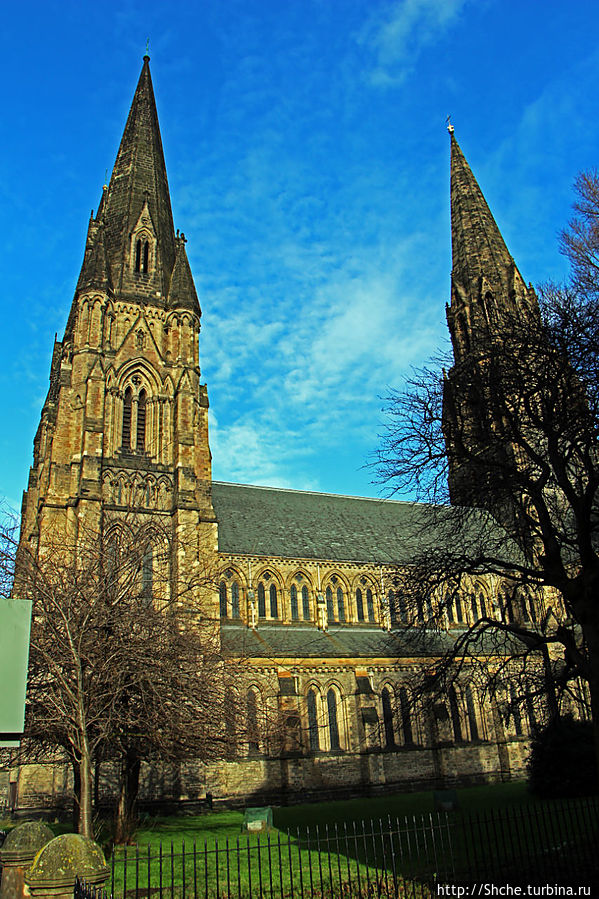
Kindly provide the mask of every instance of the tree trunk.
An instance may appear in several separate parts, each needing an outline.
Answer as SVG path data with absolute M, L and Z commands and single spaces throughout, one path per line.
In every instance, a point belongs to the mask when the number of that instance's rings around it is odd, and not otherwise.
M 92 814 L 92 768 L 89 747 L 85 741 L 81 757 L 80 770 L 80 789 L 79 812 L 79 820 L 78 833 L 93 840 Z
M 72 763 L 73 777 L 73 797 L 72 820 L 72 827 L 74 832 L 78 832 L 80 816 L 81 784 L 81 780 L 80 761 L 73 756 L 71 759 Z
M 134 832 L 136 823 L 136 806 L 139 787 L 139 780 L 141 761 L 135 751 L 127 751 L 124 755 L 122 765 L 120 791 L 115 824 L 115 844 L 121 844 L 130 842 Z
M 590 669 L 589 686 L 591 705 L 591 713 L 593 728 L 597 777 L 599 783 L 599 640 L 596 640 L 597 645 L 591 645 L 591 641 L 588 641 L 589 649 L 589 665 Z

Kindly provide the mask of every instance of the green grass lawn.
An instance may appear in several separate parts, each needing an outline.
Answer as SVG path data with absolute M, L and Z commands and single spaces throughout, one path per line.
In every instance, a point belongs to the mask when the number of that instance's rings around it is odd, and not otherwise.
M 359 887 L 366 891 L 383 877 L 393 877 L 389 838 L 381 836 L 378 825 L 365 837 L 361 832 L 361 821 L 411 818 L 434 811 L 433 795 L 431 791 L 408 794 L 392 794 L 387 797 L 297 805 L 273 809 L 274 829 L 266 835 L 242 834 L 243 811 L 215 811 L 196 816 L 166 817 L 148 817 L 142 820 L 136 834 L 137 848 L 126 849 L 127 880 L 125 884 L 125 848 L 117 847 L 114 851 L 115 869 L 114 886 L 116 894 L 133 884 L 139 870 L 140 883 L 157 888 L 173 879 L 181 893 L 184 880 L 187 892 L 193 895 L 196 887 L 202 896 L 206 887 L 216 895 L 230 884 L 235 885 L 235 895 L 260 895 L 260 890 L 274 890 L 277 895 L 291 895 L 303 879 L 305 888 L 333 896 L 332 885 L 341 882 L 348 884 L 357 896 Z M 468 811 L 532 802 L 524 783 L 465 788 L 457 793 L 460 809 Z M 403 846 L 404 874 L 410 876 L 417 862 L 422 865 L 423 847 L 416 845 Z M 320 855 L 316 848 L 318 840 L 331 853 Z M 394 873 L 398 879 L 402 873 L 398 864 Z M 424 886 L 419 894 L 428 895 Z
M 163 886 L 166 896 L 206 896 L 235 895 L 241 898 L 275 894 L 280 897 L 299 895 L 302 882 L 306 895 L 355 897 L 377 891 L 383 881 L 401 897 L 400 879 L 428 879 L 451 862 L 457 873 L 477 861 L 507 873 L 522 862 L 522 852 L 543 862 L 569 841 L 598 840 L 597 826 L 575 822 L 569 833 L 557 805 L 533 798 L 523 782 L 458 789 L 458 810 L 447 816 L 434 814 L 433 792 L 426 792 L 273 808 L 274 829 L 261 835 L 242 833 L 243 810 L 214 811 L 194 816 L 142 817 L 136 835 L 136 847 L 115 847 L 108 863 L 115 865 L 112 887 L 119 898 L 139 881 L 141 898 Z M 492 810 L 502 815 L 503 836 L 499 840 L 483 817 Z M 518 814 L 528 809 L 542 816 L 542 827 Z M 410 896 L 430 896 L 429 888 L 420 884 Z M 383 826 L 367 824 L 364 835 L 361 823 L 382 820 Z M 384 833 L 389 818 L 393 834 Z M 52 825 L 56 832 L 64 832 L 64 825 Z

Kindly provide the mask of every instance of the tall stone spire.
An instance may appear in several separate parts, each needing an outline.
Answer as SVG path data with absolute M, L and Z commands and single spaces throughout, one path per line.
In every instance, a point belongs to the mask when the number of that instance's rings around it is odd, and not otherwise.
M 514 263 L 488 205 L 456 139 L 454 133 L 450 131 L 451 139 L 450 189 L 451 203 L 452 266 L 452 279 L 466 291 L 472 291 L 482 274 L 495 288 L 507 288 L 506 275 Z
M 452 245 L 451 302 L 447 309 L 447 316 L 456 362 L 469 353 L 484 349 L 493 334 L 498 332 L 502 317 L 517 314 L 534 314 L 537 304 L 533 289 L 527 287 L 510 253 L 478 183 L 460 147 L 450 125 L 451 155 L 450 173 L 451 221 Z
M 499 454 L 510 457 L 513 452 L 508 438 L 502 436 L 501 423 L 492 417 L 489 399 L 492 388 L 488 381 L 488 360 L 492 357 L 501 359 L 502 345 L 506 335 L 513 335 L 515 323 L 522 325 L 540 315 L 534 289 L 525 285 L 478 184 L 450 127 L 451 153 L 451 216 L 452 250 L 451 300 L 446 309 L 455 362 L 444 378 L 443 405 L 443 428 L 449 463 L 449 490 L 452 503 L 468 506 L 482 506 L 495 510 L 501 508 L 493 482 L 491 461 L 486 472 L 484 459 L 496 460 Z M 515 521 L 508 516 L 512 527 Z
M 104 194 L 95 220 L 103 224 L 104 239 L 114 287 L 117 292 L 149 294 L 154 300 L 167 297 L 175 259 L 175 237 L 166 169 L 148 58 L 146 54 L 108 187 Z M 139 250 L 136 241 L 141 241 Z

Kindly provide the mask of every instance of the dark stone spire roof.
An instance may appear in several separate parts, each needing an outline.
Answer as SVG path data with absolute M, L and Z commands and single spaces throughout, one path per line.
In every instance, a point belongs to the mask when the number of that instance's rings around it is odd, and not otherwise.
M 167 294 L 175 260 L 175 236 L 165 162 L 149 65 L 149 57 L 145 56 L 142 69 L 132 103 L 109 184 L 96 218 L 104 224 L 105 244 L 115 290 L 130 290 L 132 286 L 127 284 L 129 267 L 130 236 L 138 221 L 146 202 L 157 241 L 157 254 L 154 283 L 164 298 Z
M 479 279 L 482 275 L 497 289 L 509 290 L 509 276 L 514 267 L 514 263 L 482 192 L 453 133 L 451 132 L 451 221 L 452 245 L 452 280 L 465 291 L 472 293 L 478 292 Z
M 105 291 L 112 291 L 112 284 L 104 239 L 103 226 L 91 220 L 89 229 L 84 258 L 77 286 L 77 292 L 87 288 L 93 288 Z
M 176 237 L 176 256 L 169 290 L 167 306 L 174 309 L 188 309 L 200 317 L 201 313 L 196 291 L 185 248 L 185 238 L 183 234 Z

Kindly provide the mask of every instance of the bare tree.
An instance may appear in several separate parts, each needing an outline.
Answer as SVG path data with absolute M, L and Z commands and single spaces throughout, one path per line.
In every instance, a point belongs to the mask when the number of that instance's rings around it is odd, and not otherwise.
M 519 700 L 544 695 L 549 714 L 557 714 L 563 695 L 579 698 L 579 680 L 588 684 L 599 766 L 599 269 L 599 176 L 592 172 L 578 178 L 576 216 L 562 236 L 562 246 L 572 263 L 572 280 L 567 286 L 543 285 L 539 304 L 528 311 L 502 309 L 489 324 L 490 338 L 477 345 L 446 374 L 454 360 L 436 359 L 425 371 L 414 374 L 406 389 L 389 396 L 389 424 L 376 459 L 381 480 L 393 490 L 406 490 L 429 505 L 421 507 L 419 532 L 414 534 L 415 558 L 411 571 L 397 574 L 416 608 L 428 604 L 439 627 L 446 621 L 456 597 L 475 594 L 481 578 L 494 585 L 492 601 L 478 602 L 435 668 L 437 686 L 480 660 L 480 674 L 490 690 L 520 672 Z
M 172 575 L 172 548 L 168 533 L 133 518 L 109 525 L 102 534 L 81 534 L 75 552 L 66 553 L 64 543 L 45 541 L 43 557 L 30 555 L 20 546 L 14 593 L 34 600 L 25 746 L 63 749 L 73 766 L 79 832 L 91 836 L 93 768 L 102 758 L 120 765 L 120 785 L 116 816 L 116 840 L 129 839 L 134 823 L 141 761 L 174 762 L 189 758 L 204 760 L 227 754 L 230 740 L 224 720 L 235 711 L 224 705 L 227 677 L 235 677 L 230 665 L 225 667 L 213 612 L 214 583 L 217 575 L 207 552 L 205 566 L 199 564 L 193 576 L 178 580 Z M 12 539 L 6 534 L 8 550 Z

